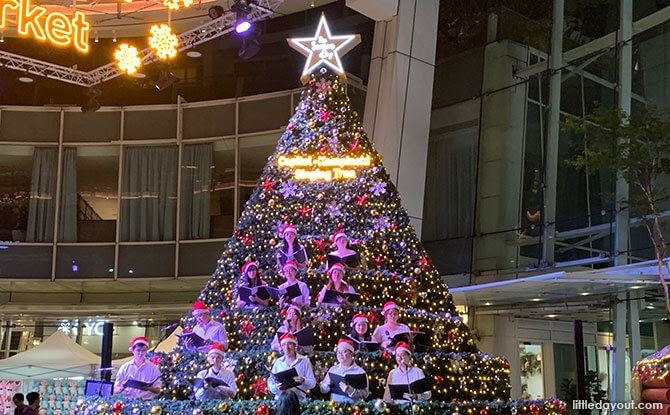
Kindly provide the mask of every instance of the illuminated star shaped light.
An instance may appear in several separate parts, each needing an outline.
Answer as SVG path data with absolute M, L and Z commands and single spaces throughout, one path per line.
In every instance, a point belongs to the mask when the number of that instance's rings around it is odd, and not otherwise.
M 177 46 L 179 45 L 179 41 L 176 35 L 172 33 L 172 29 L 168 25 L 162 24 L 160 25 L 155 25 L 151 27 L 150 31 L 152 35 L 149 40 L 150 46 L 155 52 L 158 58 L 162 60 L 175 57 L 177 53 Z
M 130 74 L 135 73 L 138 67 L 142 66 L 142 61 L 139 55 L 138 50 L 134 47 L 124 43 L 120 45 L 119 49 L 116 50 L 114 56 L 117 61 L 117 65 L 119 69 Z
M 301 76 L 301 80 L 306 83 L 311 73 L 321 65 L 324 64 L 331 68 L 335 73 L 344 78 L 345 76 L 340 57 L 348 52 L 361 41 L 360 35 L 348 35 L 332 36 L 324 14 L 322 13 L 317 29 L 315 33 L 314 37 L 304 38 L 291 38 L 287 39 L 290 46 L 307 57 L 305 65 Z

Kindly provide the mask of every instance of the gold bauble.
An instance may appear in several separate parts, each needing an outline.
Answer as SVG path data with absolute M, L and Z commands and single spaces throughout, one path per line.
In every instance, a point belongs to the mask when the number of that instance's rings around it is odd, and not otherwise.
M 275 201 L 274 199 L 270 199 L 268 202 L 269 207 L 270 206 L 274 206 L 275 205 Z
M 418 275 L 419 274 L 421 273 L 421 268 L 417 267 L 414 269 L 414 273 Z
M 274 246 L 276 244 L 276 240 L 275 238 L 271 238 L 269 242 L 270 246 Z
M 388 250 L 388 246 L 387 244 L 383 244 L 382 249 L 383 251 L 387 251 Z
M 159 405 L 155 405 L 151 407 L 150 413 L 153 415 L 160 415 L 162 412 L 162 407 Z
M 317 200 L 322 200 L 324 198 L 324 194 L 323 193 L 319 193 L 317 196 Z
M 226 402 L 221 402 L 220 404 L 219 402 L 218 409 L 219 411 L 224 412 L 228 409 L 228 406 Z

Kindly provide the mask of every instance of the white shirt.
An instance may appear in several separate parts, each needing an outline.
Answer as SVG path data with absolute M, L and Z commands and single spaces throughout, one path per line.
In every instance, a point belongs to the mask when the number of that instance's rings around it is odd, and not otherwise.
M 204 324 L 198 324 L 194 327 L 193 332 L 205 340 L 211 340 L 217 343 L 221 343 L 226 350 L 227 348 L 227 344 L 226 333 L 225 329 L 222 324 L 217 322 L 212 319 L 208 323 Z
M 396 334 L 406 333 L 411 331 L 408 326 L 404 324 L 400 324 L 393 330 L 388 329 L 386 324 L 377 327 L 374 331 L 373 338 L 379 343 L 383 343 L 392 339 Z
M 347 385 L 348 390 L 345 390 L 348 396 L 337 394 L 331 394 L 331 400 L 335 402 L 351 402 L 365 400 L 369 394 L 369 382 L 364 389 L 355 389 Z M 328 374 L 333 373 L 337 375 L 344 376 L 348 374 L 366 374 L 364 370 L 354 363 L 352 365 L 346 368 L 340 364 L 334 365 L 329 369 Z M 329 382 L 326 382 L 326 377 L 323 378 L 325 379 L 321 382 L 320 387 L 322 393 L 326 393 L 330 392 L 331 386 Z M 367 375 L 366 376 L 366 382 L 367 380 Z
M 296 281 L 300 290 L 301 294 L 300 296 L 294 298 L 293 300 L 297 301 L 301 301 L 306 304 L 306 307 L 309 307 L 310 303 L 310 296 L 309 289 L 305 283 L 301 281 L 297 280 Z M 287 281 L 282 283 L 278 288 L 281 292 L 286 290 L 290 286 L 294 284 Z M 280 301 L 280 305 L 284 305 L 286 303 L 280 300 Z
M 228 399 L 234 397 L 237 391 L 237 388 L 234 373 L 222 367 L 218 373 L 214 371 L 213 367 L 198 372 L 196 378 L 199 379 L 214 378 L 224 381 L 230 387 L 223 387 L 223 392 L 222 389 L 210 387 L 206 389 L 202 387 L 195 389 L 195 398 L 198 400 L 221 399 Z
M 406 385 L 418 380 L 423 379 L 425 376 L 421 368 L 411 366 L 408 372 L 402 372 L 399 367 L 390 371 L 390 380 L 389 384 L 396 385 Z M 422 393 L 418 393 L 416 401 L 428 401 L 432 395 L 430 390 Z M 409 403 L 409 400 L 403 399 L 394 400 L 397 403 Z
M 116 376 L 114 387 L 118 388 L 122 387 L 125 382 L 131 379 L 144 382 L 149 382 L 154 381 L 151 386 L 160 388 L 162 385 L 160 377 L 160 372 L 156 366 L 146 359 L 140 366 L 136 366 L 134 359 L 123 364 L 119 370 Z M 134 388 L 125 388 L 122 393 L 128 397 L 134 397 L 144 399 L 153 399 L 155 394 L 152 392 Z
M 288 389 L 294 391 L 297 395 L 299 399 L 304 399 L 308 390 L 313 388 L 316 386 L 316 382 L 310 360 L 306 356 L 297 355 L 295 360 L 290 364 L 287 363 L 285 355 L 275 360 L 271 371 L 273 374 L 285 371 L 295 367 L 298 376 L 302 376 L 305 380 L 304 383 L 294 388 Z M 268 379 L 268 390 L 275 395 L 275 398 L 278 399 L 282 392 L 278 387 L 274 376 L 270 376 Z

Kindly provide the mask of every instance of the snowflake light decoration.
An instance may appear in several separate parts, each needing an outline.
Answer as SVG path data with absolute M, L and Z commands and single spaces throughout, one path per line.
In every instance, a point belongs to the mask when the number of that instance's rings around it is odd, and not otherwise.
M 172 29 L 168 25 L 163 24 L 159 25 L 155 25 L 151 27 L 150 31 L 152 35 L 149 40 L 150 46 L 155 52 L 158 58 L 164 60 L 176 56 L 177 52 L 176 48 L 179 43 L 177 36 L 172 33 Z
M 138 50 L 134 47 L 124 43 L 116 50 L 114 56 L 117 62 L 119 69 L 129 74 L 135 73 L 140 66 L 141 66 L 142 62 L 138 55 Z

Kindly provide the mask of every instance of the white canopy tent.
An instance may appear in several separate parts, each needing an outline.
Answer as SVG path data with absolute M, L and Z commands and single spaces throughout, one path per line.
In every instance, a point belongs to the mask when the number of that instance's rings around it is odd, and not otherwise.
M 5 359 L 0 360 L 0 379 L 6 380 L 65 378 L 81 376 L 87 377 L 94 375 L 96 367 L 100 362 L 100 357 L 79 345 L 63 332 L 58 330 L 39 345 L 34 348 Z
M 178 339 L 177 335 L 182 333 L 182 327 L 177 327 L 171 335 L 167 337 L 164 341 L 159 344 L 155 351 L 160 352 L 168 353 L 172 351 L 177 347 L 177 343 Z M 120 366 L 129 361 L 134 357 L 132 355 L 125 358 L 117 359 L 112 361 L 112 366 L 116 369 L 120 368 Z

